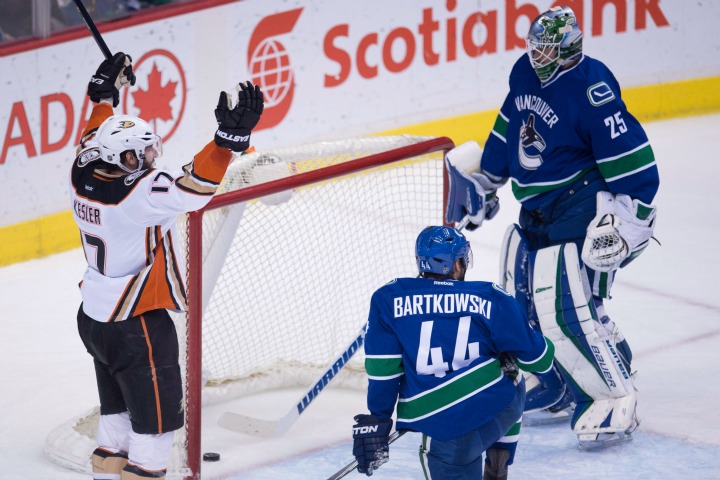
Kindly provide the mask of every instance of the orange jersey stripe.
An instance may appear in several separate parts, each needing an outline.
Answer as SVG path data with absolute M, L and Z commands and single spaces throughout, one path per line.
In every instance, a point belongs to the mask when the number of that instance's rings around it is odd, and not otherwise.
M 157 380 L 157 374 L 154 362 L 152 347 L 144 316 L 140 315 L 140 319 L 148 348 L 148 353 L 151 370 L 156 402 L 156 411 L 158 419 L 158 433 L 163 433 L 162 426 L 162 413 L 160 401 L 159 387 Z
M 220 183 L 232 158 L 232 152 L 226 148 L 220 147 L 212 140 L 194 157 L 193 170 L 196 175 L 201 178 L 216 183 Z
M 101 103 L 94 106 L 89 120 L 81 138 L 84 138 L 90 132 L 97 129 L 106 119 L 113 115 L 113 109 L 111 105 L 105 103 Z
M 159 243 L 155 249 L 155 257 L 147 278 L 139 298 L 133 309 L 132 316 L 145 312 L 159 308 L 164 308 L 177 309 L 177 306 L 172 296 L 166 276 L 167 266 L 167 260 L 166 253 Z

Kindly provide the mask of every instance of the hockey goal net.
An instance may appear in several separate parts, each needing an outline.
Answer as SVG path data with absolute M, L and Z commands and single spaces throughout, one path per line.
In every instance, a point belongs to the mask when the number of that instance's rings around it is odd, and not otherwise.
M 446 181 L 442 154 L 454 146 L 448 138 L 398 136 L 357 138 L 244 154 L 232 162 L 217 194 L 205 209 L 192 213 L 179 223 L 181 240 L 187 255 L 189 313 L 175 318 L 185 357 L 186 427 L 177 433 L 168 471 L 170 477 L 198 478 L 200 468 L 201 407 L 272 388 L 310 385 L 357 333 L 367 319 L 367 308 L 373 291 L 394 277 L 415 275 L 414 242 L 422 227 L 443 222 Z M 56 428 L 45 441 L 48 457 L 70 468 L 89 472 L 98 409 Z M 333 378 L 333 385 L 366 389 L 362 350 Z

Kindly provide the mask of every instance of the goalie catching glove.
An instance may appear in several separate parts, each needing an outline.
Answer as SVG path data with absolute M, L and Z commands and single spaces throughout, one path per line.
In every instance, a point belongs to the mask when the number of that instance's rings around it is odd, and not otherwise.
M 499 201 L 495 191 L 505 182 L 501 179 L 493 179 L 486 173 L 480 172 L 479 168 L 482 151 L 478 144 L 473 141 L 469 141 L 449 151 L 446 155 L 445 160 L 448 172 L 449 184 L 446 218 L 448 222 L 458 223 L 458 229 L 465 228 L 472 231 L 479 227 L 485 219 L 492 219 L 499 210 Z
M 232 95 L 221 91 L 215 114 L 218 124 L 218 128 L 215 134 L 215 144 L 227 148 L 235 152 L 242 152 L 250 148 L 250 133 L 259 121 L 264 107 L 263 95 L 259 87 L 248 80 L 245 84 L 241 83 L 235 88 L 238 93 L 238 103 L 233 106 Z
M 582 259 L 585 264 L 594 270 L 605 272 L 617 269 L 626 265 L 639 255 L 647 247 L 655 226 L 656 208 L 622 194 L 616 196 L 609 192 L 597 192 L 597 214 L 588 227 L 587 234 L 582 251 Z
M 119 103 L 119 90 L 128 84 L 135 85 L 136 81 L 136 77 L 132 69 L 132 57 L 121 52 L 117 52 L 112 58 L 104 60 L 98 68 L 94 76 L 92 76 L 88 86 L 87 94 L 93 102 L 99 103 L 103 100 L 112 100 L 113 107 L 117 107 Z
M 368 476 L 372 475 L 374 471 L 389 460 L 389 436 L 391 432 L 393 424 L 392 419 L 381 419 L 373 415 L 361 414 L 354 417 L 356 423 L 353 427 L 353 453 L 358 463 L 357 469 L 359 473 L 364 473 Z

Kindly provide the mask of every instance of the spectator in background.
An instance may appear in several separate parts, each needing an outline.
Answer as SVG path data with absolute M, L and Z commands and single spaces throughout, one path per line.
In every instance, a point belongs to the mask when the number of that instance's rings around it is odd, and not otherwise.
M 8 41 L 31 37 L 33 35 L 32 24 L 32 2 L 27 0 L 2 0 L 2 13 L 0 16 L 0 41 Z
M 141 5 L 139 0 L 85 0 L 84 3 L 88 11 L 96 22 L 120 18 L 140 9 Z M 58 16 L 64 25 L 69 27 L 83 24 L 83 20 L 73 0 L 56 0 Z
M 34 6 L 33 2 L 29 0 L 0 0 L 2 4 L 2 13 L 0 17 L 0 43 L 9 41 L 20 40 L 35 37 L 47 37 L 51 32 L 55 32 L 84 24 L 83 20 L 73 0 L 53 0 L 47 4 L 40 4 L 41 8 L 48 8 L 47 12 L 38 12 L 33 10 Z M 122 18 L 142 9 L 173 3 L 194 1 L 196 0 L 84 0 L 84 4 L 96 23 Z M 33 16 L 38 17 L 41 24 L 48 19 L 45 15 L 49 16 L 50 25 L 39 26 L 33 22 Z
M 176 2 L 179 0 L 85 0 L 85 6 L 96 21 L 109 20 L 120 18 L 134 12 L 144 8 L 162 5 Z M 72 26 L 82 24 L 82 19 L 76 8 L 75 3 L 71 0 L 55 0 L 61 18 L 67 26 Z

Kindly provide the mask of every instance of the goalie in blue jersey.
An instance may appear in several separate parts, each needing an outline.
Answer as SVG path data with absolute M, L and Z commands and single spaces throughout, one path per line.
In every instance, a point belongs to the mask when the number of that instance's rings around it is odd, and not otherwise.
M 472 260 L 472 249 L 463 234 L 453 228 L 437 226 L 424 229 L 416 240 L 416 257 L 420 277 L 395 279 L 375 292 L 372 297 L 365 346 L 365 365 L 369 379 L 367 402 L 370 413 L 355 416 L 353 453 L 357 459 L 359 472 L 369 475 L 389 459 L 388 439 L 393 423 L 392 417 L 397 404 L 397 429 L 423 432 L 420 453 L 422 468 L 426 478 L 503 480 L 507 478 L 507 466 L 513 463 L 525 398 L 525 382 L 517 369 L 543 373 L 552 367 L 553 345 L 529 326 L 526 315 L 513 297 L 493 282 L 463 281 Z M 486 450 L 485 470 L 483 478 L 483 454 Z
M 527 53 L 516 62 L 509 77 L 509 91 L 483 150 L 473 141 L 449 151 L 446 160 L 451 178 L 446 219 L 473 230 L 496 215 L 499 205 L 496 190 L 510 180 L 514 197 L 521 203 L 518 225 L 511 225 L 506 234 L 501 257 L 501 284 L 521 301 L 533 325 L 556 345 L 555 367 L 544 375 L 527 375 L 526 422 L 569 419 L 582 448 L 597 448 L 628 439 L 638 424 L 630 348 L 619 329 L 606 313 L 604 299 L 609 298 L 615 273 L 639 255 L 648 244 L 654 229 L 656 209 L 651 204 L 659 186 L 659 177 L 652 148 L 640 123 L 627 111 L 618 82 L 604 63 L 582 54 L 582 32 L 570 7 L 555 7 L 539 15 L 532 23 L 527 38 Z

